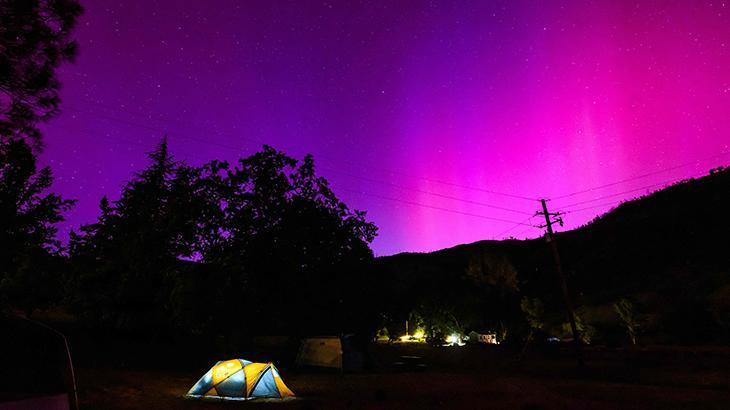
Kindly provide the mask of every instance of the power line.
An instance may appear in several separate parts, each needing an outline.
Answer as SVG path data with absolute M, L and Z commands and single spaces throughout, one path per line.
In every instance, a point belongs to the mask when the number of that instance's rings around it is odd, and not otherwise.
M 438 184 L 450 186 L 465 189 L 506 197 L 530 201 L 535 201 L 538 199 L 525 196 L 507 193 L 475 187 L 428 178 L 418 176 L 393 170 L 389 170 L 381 169 L 385 172 L 388 172 L 412 178 L 422 179 L 422 180 Z
M 327 167 L 319 167 L 322 169 L 329 170 L 349 177 L 366 181 L 385 185 L 397 188 L 397 189 L 408 190 L 424 194 L 471 204 L 525 215 L 533 215 L 532 213 L 494 205 L 482 202 L 465 199 L 439 193 L 401 185 L 389 182 L 353 174 Z
M 375 194 L 346 188 L 337 188 L 340 190 L 366 196 L 402 203 L 415 206 L 447 212 L 484 219 L 520 225 L 528 225 L 526 223 L 502 219 L 479 214 L 464 212 L 448 208 L 439 207 L 412 201 Z
M 500 196 L 531 201 L 535 201 L 538 199 L 520 195 L 508 193 L 446 181 L 423 177 L 392 169 L 373 167 L 369 164 L 361 163 L 361 164 L 382 172 L 404 176 L 409 178 L 418 179 L 433 183 L 465 189 Z M 143 124 L 127 120 L 120 119 L 89 111 L 81 110 L 72 106 L 73 110 L 91 115 L 96 115 L 108 120 L 125 123 L 125 124 L 159 132 L 171 134 L 169 131 Z M 233 147 L 213 141 L 204 140 L 188 136 L 175 131 L 174 134 L 183 138 L 195 141 L 200 143 L 216 145 L 225 148 L 238 150 L 238 147 Z M 107 110 L 115 110 L 119 112 L 125 112 L 129 114 L 136 115 L 131 112 L 112 108 L 98 103 L 87 101 L 87 104 L 99 106 Z M 318 159 L 322 159 L 336 164 L 341 161 L 322 155 L 318 155 Z M 241 139 L 262 144 L 267 144 L 262 140 L 244 137 L 240 137 Z M 301 149 L 293 149 L 301 153 L 308 153 L 307 150 Z M 152 120 L 162 123 L 165 122 L 161 120 Z M 193 125 L 191 125 L 196 128 L 200 128 Z
M 395 201 L 411 205 L 453 213 L 468 216 L 508 223 L 513 223 L 519 225 L 526 225 L 525 223 L 482 215 L 459 211 L 447 208 L 439 207 L 401 199 L 383 196 L 345 188 L 341 188 L 342 190 L 359 194 L 387 200 Z M 493 207 L 497 209 L 502 209 L 525 214 L 525 212 L 513 210 L 508 208 L 499 207 L 474 201 L 463 200 L 455 197 L 451 197 L 435 193 L 430 193 L 430 194 L 452 199 L 464 201 L 485 206 Z M 142 145 L 132 141 L 124 140 L 125 143 L 131 143 L 137 145 Z M 105 117 L 111 120 L 126 122 L 112 117 Z M 161 131 L 151 127 L 144 127 L 156 131 Z M 233 149 L 235 148 L 220 144 L 216 144 Z M 424 193 L 428 193 L 428 191 L 423 191 Z M 395 183 L 391 185 L 397 186 Z M 404 187 L 403 187 L 403 189 L 409 189 Z
M 587 207 L 575 209 L 570 209 L 566 211 L 562 211 L 563 213 L 568 214 L 585 211 L 592 209 L 601 208 L 607 206 L 619 204 L 635 200 L 638 198 L 634 197 L 632 198 L 624 198 L 613 201 L 591 206 L 587 206 Z M 634 189 L 636 191 L 654 186 L 662 185 L 665 183 L 660 183 L 658 184 L 645 186 L 645 187 Z M 688 178 L 683 179 L 679 179 L 674 182 L 678 182 L 686 180 Z M 626 191 L 626 193 L 631 191 Z
M 711 156 L 702 158 L 689 162 L 628 178 L 610 183 L 589 188 L 552 198 L 550 200 L 558 200 L 609 187 L 692 165 L 705 160 L 717 158 L 730 154 L 730 150 Z M 534 201 L 539 199 L 455 183 L 423 177 L 391 169 L 372 167 L 370 168 L 380 171 L 426 181 L 433 183 L 511 198 Z M 411 190 L 425 194 L 491 208 L 504 210 L 510 212 L 528 214 L 527 212 L 465 199 L 443 194 L 395 184 L 388 182 L 338 171 L 331 170 L 350 177 L 388 185 L 401 189 Z M 91 115 L 95 115 L 105 119 L 162 133 L 171 134 L 169 131 L 136 122 L 108 116 L 94 112 L 76 109 L 76 111 Z M 239 150 L 243 148 L 206 139 L 197 138 L 175 131 L 174 135 L 198 143 L 216 146 L 229 150 Z M 128 114 L 136 115 L 131 112 L 89 101 L 87 103 L 101 107 L 107 110 L 130 113 Z M 337 164 L 339 161 L 324 155 L 318 155 L 318 159 Z M 568 207 L 596 200 L 619 195 L 613 194 L 578 203 L 565 206 Z M 242 139 L 253 142 L 265 144 L 266 142 L 254 138 L 239 137 Z M 625 191 L 624 193 L 636 191 L 645 188 L 639 188 L 635 190 Z M 164 124 L 164 120 L 153 119 L 153 120 Z M 304 150 L 295 150 L 296 151 L 305 152 Z M 194 125 L 190 126 L 200 128 Z
M 561 209 L 571 208 L 575 206 L 593 202 L 600 200 L 619 196 L 625 194 L 643 190 L 660 186 L 670 186 L 667 184 L 670 184 L 686 180 L 688 178 L 682 178 L 678 179 L 674 179 L 668 180 L 653 184 L 644 186 L 637 188 L 616 193 L 602 196 L 587 200 L 573 203 L 571 204 L 562 206 Z
M 405 186 L 389 182 L 353 174 L 329 167 L 320 167 L 320 168 L 329 170 L 337 174 L 341 174 L 349 177 L 386 185 L 405 190 L 409 190 L 429 195 L 471 204 L 520 214 L 527 215 L 532 215 L 528 212 L 522 211 L 477 201 L 470 200 L 457 197 Z M 77 112 L 82 112 L 98 116 L 102 118 L 123 123 L 129 125 L 142 127 L 157 132 L 166 132 L 164 130 L 109 116 L 103 114 L 93 113 L 76 109 Z M 187 138 L 202 143 L 215 145 L 223 148 L 235 150 L 240 149 L 232 146 L 182 135 L 183 138 Z M 178 132 L 174 135 L 180 136 Z
M 493 236 L 493 239 L 501 238 L 502 237 L 507 233 L 511 231 L 520 226 L 526 222 L 530 221 L 535 215 L 533 214 L 524 220 L 520 222 L 515 224 L 511 227 L 503 231 L 498 234 Z M 533 226 L 529 227 L 532 228 Z
M 535 226 L 531 226 L 521 231 L 514 235 L 518 238 L 522 235 L 532 229 L 538 228 Z
M 607 184 L 592 187 L 567 194 L 551 198 L 551 200 L 557 200 L 574 196 L 608 187 L 617 185 L 639 179 L 685 167 L 696 164 L 701 161 L 718 158 L 730 154 L 730 151 L 726 151 L 715 155 L 694 160 L 693 161 L 665 168 L 655 171 L 638 175 Z
M 696 176 L 689 176 L 691 177 L 675 178 L 666 180 L 653 184 L 647 185 L 637 188 L 616 193 L 602 196 L 591 199 L 570 204 L 562 206 L 561 209 L 571 208 L 575 206 L 589 203 L 604 199 L 615 197 L 625 194 L 644 190 L 657 187 L 662 187 L 662 189 L 670 186 L 676 183 L 682 182 L 692 178 L 696 178 Z M 624 198 L 623 200 L 630 199 L 628 198 Z M 589 208 L 583 208 L 586 209 L 591 209 Z
M 683 178 L 668 180 L 655 184 L 653 184 L 630 190 L 625 191 L 610 195 L 603 196 L 592 199 L 571 204 L 561 208 L 562 209 L 568 208 L 579 205 L 597 201 L 601 199 L 605 199 L 622 195 L 628 193 L 639 191 L 659 186 L 667 187 L 671 184 L 687 180 L 689 178 Z M 571 213 L 575 213 L 623 203 L 637 199 L 634 197 L 630 198 L 625 198 L 591 206 L 575 209 L 562 210 L 562 212 L 566 214 Z
M 628 201 L 625 197 L 624 199 L 614 201 L 606 203 L 578 209 L 564 211 L 563 213 L 567 214 L 570 213 L 575 213 L 587 210 L 603 207 L 621 203 Z

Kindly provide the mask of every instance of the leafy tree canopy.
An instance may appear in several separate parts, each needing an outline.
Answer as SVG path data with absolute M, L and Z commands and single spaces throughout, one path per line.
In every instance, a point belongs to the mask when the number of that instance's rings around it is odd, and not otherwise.
M 376 227 L 365 220 L 365 213 L 351 210 L 335 196 L 325 179 L 316 175 L 313 158 L 307 155 L 301 163 L 270 147 L 240 160 L 234 165 L 216 160 L 198 168 L 173 160 L 164 141 L 149 155 L 150 165 L 138 174 L 124 187 L 119 200 L 111 202 L 102 198 L 100 216 L 96 223 L 84 226 L 72 236 L 70 248 L 73 262 L 78 271 L 75 277 L 75 304 L 79 311 L 91 314 L 95 319 L 120 328 L 132 330 L 163 323 L 198 331 L 210 328 L 230 328 L 231 320 L 240 321 L 244 311 L 249 326 L 258 320 L 262 326 L 302 330 L 301 326 L 342 327 L 360 311 L 361 283 L 353 278 L 373 256 L 368 244 L 375 238 Z
M 77 44 L 71 37 L 71 32 L 83 9 L 76 0 L 0 0 L 0 141 L 11 139 L 27 139 L 34 148 L 40 148 L 41 144 L 37 123 L 48 119 L 57 112 L 60 100 L 58 94 L 60 86 L 55 70 L 61 63 L 73 59 L 77 52 Z
M 13 140 L 0 145 L 0 247 L 3 251 L 3 256 L 0 260 L 0 288 L 3 294 L 11 299 L 3 301 L 15 304 L 20 301 L 12 295 L 21 296 L 25 300 L 32 286 L 35 292 L 41 293 L 45 282 L 33 283 L 43 272 L 35 263 L 42 263 L 45 257 L 58 251 L 59 245 L 55 239 L 56 229 L 54 224 L 63 220 L 62 213 L 71 207 L 75 201 L 66 200 L 56 194 L 46 192 L 53 180 L 50 168 L 46 167 L 38 169 L 35 156 L 27 143 L 22 140 Z

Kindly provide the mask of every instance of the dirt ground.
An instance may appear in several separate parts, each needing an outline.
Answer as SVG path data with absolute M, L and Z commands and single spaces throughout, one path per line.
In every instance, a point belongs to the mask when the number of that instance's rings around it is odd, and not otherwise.
M 579 371 L 568 355 L 535 353 L 518 362 L 498 350 L 460 348 L 434 348 L 423 347 L 381 347 L 377 353 L 377 367 L 365 373 L 347 374 L 281 369 L 283 379 L 298 397 L 290 401 L 208 402 L 182 399 L 183 395 L 207 369 L 174 372 L 88 368 L 79 369 L 78 380 L 81 405 L 84 409 L 218 409 L 282 408 L 295 409 L 377 409 L 381 408 L 416 409 L 444 408 L 551 409 L 644 409 L 707 408 L 726 409 L 730 400 L 730 351 L 675 350 L 649 349 L 633 352 L 596 350 L 587 352 L 588 368 Z M 429 366 L 427 370 L 418 372 L 394 371 L 387 363 L 403 354 L 420 354 Z

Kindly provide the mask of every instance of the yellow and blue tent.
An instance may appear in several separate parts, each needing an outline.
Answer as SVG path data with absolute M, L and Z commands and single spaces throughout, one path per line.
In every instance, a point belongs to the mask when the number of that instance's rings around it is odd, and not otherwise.
M 285 398 L 294 396 L 293 392 L 284 384 L 275 366 L 271 363 L 254 363 L 240 358 L 217 362 L 189 391 L 185 397 L 192 398 L 205 398 L 225 400 L 245 400 L 257 398 Z

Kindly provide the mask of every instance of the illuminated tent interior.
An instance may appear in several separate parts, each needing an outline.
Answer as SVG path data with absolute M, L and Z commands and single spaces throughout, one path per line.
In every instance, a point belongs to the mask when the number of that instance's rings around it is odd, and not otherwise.
M 216 363 L 189 391 L 185 397 L 192 398 L 205 398 L 225 400 L 245 400 L 259 398 L 281 398 L 294 397 L 293 393 L 283 382 L 276 367 L 271 363 L 255 363 L 240 359 L 233 359 Z

